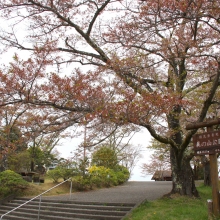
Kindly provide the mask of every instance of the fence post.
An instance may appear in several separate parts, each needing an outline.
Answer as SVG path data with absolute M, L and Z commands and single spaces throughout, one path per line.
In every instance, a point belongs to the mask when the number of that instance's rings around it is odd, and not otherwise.
M 70 195 L 69 199 L 71 199 L 72 189 L 72 180 L 71 178 L 70 191 Z
M 40 216 L 41 202 L 41 196 L 40 194 L 39 203 L 38 216 L 38 220 L 40 220 Z

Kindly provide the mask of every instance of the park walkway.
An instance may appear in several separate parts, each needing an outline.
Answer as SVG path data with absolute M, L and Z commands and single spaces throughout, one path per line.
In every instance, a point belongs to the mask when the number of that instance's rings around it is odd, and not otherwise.
M 152 181 L 140 182 L 133 182 L 131 181 L 119 186 L 109 188 L 105 188 L 84 192 L 73 192 L 70 197 L 70 194 L 68 194 L 53 196 L 42 196 L 42 198 L 34 200 L 11 213 L 7 215 L 7 219 L 17 220 L 32 219 L 43 219 L 66 220 L 107 220 L 122 220 L 136 207 L 141 203 L 146 200 L 150 201 L 155 200 L 170 192 L 172 184 L 172 182 L 156 182 Z M 27 201 L 27 198 L 17 198 L 7 203 L 1 205 L 0 216 L 11 210 L 15 207 L 18 207 L 22 204 Z M 39 213 L 39 206 L 41 210 Z
M 68 195 L 51 196 L 47 196 L 47 199 L 67 200 L 87 202 L 100 202 L 109 203 L 113 202 L 118 203 L 134 203 L 138 204 L 145 200 L 151 201 L 159 198 L 171 191 L 172 183 L 171 181 L 143 181 L 139 182 L 133 181 L 129 181 L 119 186 L 108 188 L 99 189 L 86 192 L 73 192 L 70 199 L 69 193 Z

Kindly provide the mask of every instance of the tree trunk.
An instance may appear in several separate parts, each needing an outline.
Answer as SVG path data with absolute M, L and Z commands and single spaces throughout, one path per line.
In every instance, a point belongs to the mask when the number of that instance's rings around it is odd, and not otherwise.
M 33 159 L 31 161 L 31 165 L 30 169 L 31 167 L 31 172 L 34 172 L 35 171 L 34 167 L 35 169 L 35 165 Z
M 210 169 L 210 163 L 208 160 L 204 165 L 204 185 L 207 186 L 211 186 L 211 182 Z
M 178 151 L 171 148 L 171 158 L 172 176 L 172 180 L 173 184 L 172 185 L 172 189 L 171 194 L 178 194 L 182 195 L 193 196 L 198 197 L 199 195 L 197 190 L 195 186 L 194 176 L 193 171 L 190 165 L 190 159 L 183 156 L 183 154 L 180 154 Z
M 204 175 L 204 185 L 207 186 L 211 186 L 211 182 L 210 169 L 210 162 L 206 156 L 202 156 L 201 159 L 203 167 Z

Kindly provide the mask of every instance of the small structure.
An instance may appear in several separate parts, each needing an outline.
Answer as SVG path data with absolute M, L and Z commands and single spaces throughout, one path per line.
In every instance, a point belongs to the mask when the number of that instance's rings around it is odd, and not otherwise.
M 21 172 L 16 172 L 21 175 L 23 179 L 29 182 L 32 182 L 34 175 L 38 174 L 35 172 L 23 171 L 19 171 Z
M 39 182 L 44 183 L 44 177 L 45 171 L 46 169 L 42 166 L 36 166 L 35 171 L 30 171 L 26 169 L 22 169 L 18 172 L 17 173 L 21 175 L 23 179 L 29 182 L 39 183 L 41 183 Z
M 156 170 L 154 174 L 151 179 L 151 180 L 160 181 L 172 181 L 172 173 L 171 171 L 161 170 L 162 171 L 157 170 L 157 172 Z

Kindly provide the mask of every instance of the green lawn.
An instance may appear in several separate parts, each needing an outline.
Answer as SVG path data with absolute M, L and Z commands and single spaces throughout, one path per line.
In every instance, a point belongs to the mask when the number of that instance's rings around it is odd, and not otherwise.
M 208 218 L 207 199 L 212 199 L 211 192 L 211 187 L 203 186 L 199 186 L 198 189 L 201 198 L 190 198 L 183 196 L 172 196 L 172 198 L 165 198 L 159 199 L 155 201 L 149 202 L 145 202 L 135 209 L 125 220 L 207 220 Z M 214 219 L 220 219 L 219 217 Z

